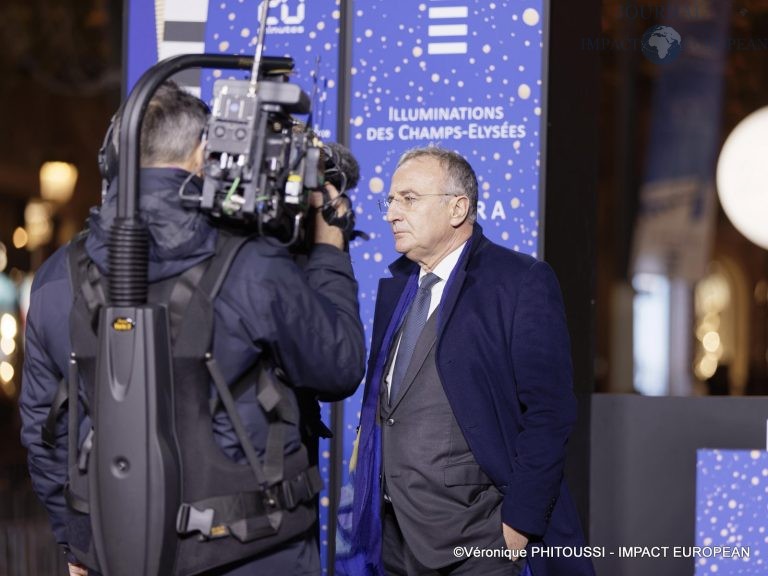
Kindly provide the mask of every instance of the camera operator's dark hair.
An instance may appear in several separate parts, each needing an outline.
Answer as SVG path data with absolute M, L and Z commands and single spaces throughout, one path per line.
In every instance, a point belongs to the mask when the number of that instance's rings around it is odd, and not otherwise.
M 172 81 L 166 81 L 156 91 L 149 103 L 143 119 L 141 133 L 141 166 L 184 163 L 195 150 L 199 143 L 206 127 L 210 110 L 203 101 L 183 90 Z

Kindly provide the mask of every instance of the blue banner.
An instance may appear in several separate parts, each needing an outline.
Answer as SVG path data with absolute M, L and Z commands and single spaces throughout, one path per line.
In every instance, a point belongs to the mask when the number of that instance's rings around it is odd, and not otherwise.
M 672 551 L 676 556 L 690 558 L 695 567 L 695 576 L 745 576 L 765 574 L 765 558 L 768 554 L 768 538 L 766 534 L 766 483 L 768 479 L 768 452 L 760 450 L 709 450 L 701 449 L 697 451 L 696 480 L 696 528 L 695 549 L 677 547 Z
M 386 266 L 397 257 L 389 227 L 378 210 L 377 200 L 386 198 L 390 179 L 399 156 L 409 148 L 435 143 L 462 152 L 475 169 L 479 182 L 478 221 L 490 239 L 519 251 L 537 255 L 539 243 L 541 152 L 540 134 L 545 106 L 543 102 L 543 72 L 546 15 L 543 2 L 498 2 L 450 0 L 414 2 L 407 0 L 367 0 L 356 2 L 353 22 L 352 103 L 350 122 L 350 145 L 361 166 L 361 180 L 355 199 L 358 226 L 371 234 L 371 240 L 354 246 L 352 252 L 360 288 L 361 309 L 369 343 L 379 278 L 389 274 Z M 345 402 L 345 465 L 346 469 L 358 422 L 363 390 Z
M 157 42 L 146 40 L 156 38 L 155 0 L 130 0 L 128 8 L 128 22 L 124 32 L 127 38 L 125 60 L 126 64 L 125 77 L 123 84 L 123 96 L 127 95 L 144 72 L 158 61 L 158 47 Z

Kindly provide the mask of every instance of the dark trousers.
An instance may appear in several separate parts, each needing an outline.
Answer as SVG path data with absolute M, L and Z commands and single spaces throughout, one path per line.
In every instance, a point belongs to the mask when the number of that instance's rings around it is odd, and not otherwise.
M 485 576 L 516 576 L 522 573 L 525 560 L 521 559 L 514 562 L 504 556 L 490 557 L 483 557 L 457 558 L 457 562 L 441 568 L 435 569 L 428 568 L 419 562 L 412 552 L 404 538 L 397 521 L 394 509 L 390 502 L 385 502 L 383 512 L 383 538 L 382 553 L 384 569 L 388 576 L 475 576 L 481 574 Z M 489 548 L 499 549 L 506 548 L 500 528 L 499 533 L 499 540 Z

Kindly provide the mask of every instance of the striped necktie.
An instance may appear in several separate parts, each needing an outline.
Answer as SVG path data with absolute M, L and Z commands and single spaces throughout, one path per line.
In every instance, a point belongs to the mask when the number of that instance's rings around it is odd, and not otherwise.
M 441 278 L 432 273 L 428 273 L 421 279 L 417 293 L 406 315 L 401 338 L 395 361 L 389 394 L 390 403 L 396 398 L 403 381 L 417 342 L 427 320 L 430 305 L 431 289 Z

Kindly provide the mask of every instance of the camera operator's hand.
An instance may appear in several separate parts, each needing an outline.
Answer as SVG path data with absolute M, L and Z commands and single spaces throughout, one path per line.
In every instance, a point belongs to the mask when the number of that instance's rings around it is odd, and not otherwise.
M 336 226 L 332 226 L 327 223 L 324 218 L 321 210 L 326 203 L 322 191 L 312 192 L 310 199 L 310 204 L 315 210 L 315 243 L 329 244 L 343 250 L 345 246 L 344 236 L 341 229 Z M 345 196 L 341 196 L 336 188 L 329 183 L 325 183 L 325 189 L 328 195 L 330 204 L 335 207 L 337 216 L 343 216 L 349 208 L 349 201 Z
M 86 567 L 80 564 L 68 563 L 68 572 L 69 576 L 88 576 L 88 571 Z

